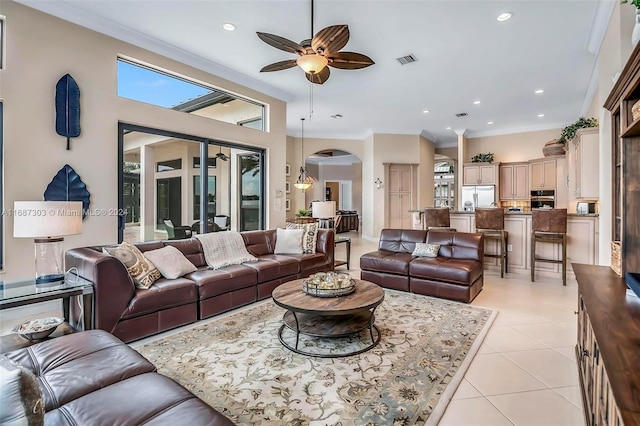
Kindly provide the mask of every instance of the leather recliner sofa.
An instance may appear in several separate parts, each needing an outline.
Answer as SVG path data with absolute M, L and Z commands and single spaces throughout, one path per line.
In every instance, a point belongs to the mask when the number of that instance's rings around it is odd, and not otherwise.
M 241 233 L 248 251 L 260 260 L 255 262 L 229 266 L 215 270 L 208 269 L 200 242 L 196 238 L 138 243 L 134 244 L 143 252 L 171 245 L 179 249 L 199 270 L 176 279 L 159 279 L 148 289 L 136 288 L 124 265 L 118 259 L 102 253 L 102 247 L 87 247 L 71 249 L 65 254 L 66 268 L 77 267 L 80 276 L 92 282 L 94 295 L 94 327 L 108 331 L 126 342 L 133 341 L 225 312 L 250 303 L 270 297 L 274 288 L 285 282 L 308 276 L 313 273 L 334 270 L 334 231 L 327 229 L 319 229 L 315 254 L 287 255 L 275 255 L 276 230 L 248 231 Z M 81 316 L 76 307 L 72 306 L 72 318 Z
M 470 303 L 483 288 L 483 273 L 484 239 L 482 234 L 445 231 L 437 231 L 393 229 L 382 229 L 378 250 L 362 255 L 360 259 L 361 278 L 375 283 L 383 287 Z M 416 243 L 440 244 L 438 256 L 434 258 L 412 256 Z
M 44 425 L 177 425 L 181 424 L 219 426 L 232 426 L 233 422 L 172 380 L 156 372 L 156 367 L 134 350 L 115 337 L 102 330 L 93 330 L 64 336 L 2 354 L 7 358 L 35 375 L 44 401 Z

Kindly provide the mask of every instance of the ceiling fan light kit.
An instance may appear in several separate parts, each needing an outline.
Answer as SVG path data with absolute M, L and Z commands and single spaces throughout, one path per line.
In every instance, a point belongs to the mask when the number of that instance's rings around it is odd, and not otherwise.
M 257 32 L 258 37 L 263 41 L 271 46 L 289 53 L 294 53 L 300 57 L 296 60 L 290 60 L 280 61 L 263 67 L 259 72 L 268 72 L 279 71 L 291 68 L 297 65 L 304 70 L 306 78 L 311 82 L 317 84 L 323 84 L 330 76 L 329 66 L 335 68 L 348 70 L 364 68 L 374 64 L 373 60 L 365 55 L 353 52 L 339 52 L 348 42 L 350 33 L 347 25 L 337 25 L 326 27 L 313 36 L 313 0 L 311 0 L 311 40 L 304 40 L 298 43 L 277 35 L 261 32 Z

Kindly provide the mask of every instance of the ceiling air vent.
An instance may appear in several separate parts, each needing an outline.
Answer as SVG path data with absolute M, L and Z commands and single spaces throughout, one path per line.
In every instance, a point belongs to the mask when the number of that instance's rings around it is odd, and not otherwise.
M 459 118 L 464 117 L 468 115 L 468 113 L 464 112 L 455 114 L 456 116 L 457 117 Z
M 402 65 L 405 65 L 417 61 L 417 59 L 413 54 L 410 54 L 405 56 L 395 59 Z

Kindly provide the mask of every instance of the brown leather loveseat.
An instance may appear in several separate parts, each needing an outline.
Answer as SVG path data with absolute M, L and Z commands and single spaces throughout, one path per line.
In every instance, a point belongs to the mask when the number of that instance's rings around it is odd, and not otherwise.
M 215 270 L 208 269 L 204 257 L 202 246 L 197 238 L 149 242 L 134 244 L 143 252 L 158 249 L 168 245 L 178 248 L 199 270 L 176 279 L 159 279 L 148 289 L 136 288 L 124 265 L 116 258 L 102 253 L 102 247 L 88 247 L 72 249 L 66 252 L 66 268 L 78 267 L 79 275 L 93 282 L 94 300 L 94 327 L 108 331 L 126 342 L 132 341 L 216 315 L 247 304 L 270 297 L 273 290 L 282 283 L 307 276 L 316 272 L 334 270 L 334 230 L 320 229 L 317 236 L 316 253 L 296 255 L 275 255 L 276 230 L 241 232 L 248 252 L 260 259 L 256 262 L 228 266 Z
M 230 426 L 234 423 L 206 404 L 176 382 L 156 372 L 155 366 L 114 336 L 101 330 L 93 330 L 64 336 L 3 354 L 9 360 L 35 375 L 44 401 L 44 425 L 179 425 L 186 424 L 191 425 Z
M 381 233 L 378 250 L 362 255 L 360 259 L 361 278 L 387 288 L 470 303 L 483 288 L 483 268 L 484 240 L 482 234 L 431 230 L 384 229 Z M 426 257 L 416 257 L 412 255 L 417 243 L 440 244 L 438 256 L 434 258 Z

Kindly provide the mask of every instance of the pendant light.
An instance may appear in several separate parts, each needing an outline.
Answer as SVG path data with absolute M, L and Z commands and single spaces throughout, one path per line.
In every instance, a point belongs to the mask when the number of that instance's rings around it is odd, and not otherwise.
M 301 138 L 301 165 L 299 175 L 297 181 L 294 183 L 294 187 L 303 191 L 312 187 L 315 182 L 315 178 L 309 175 L 306 169 L 304 161 L 304 118 L 301 118 L 302 135 Z

